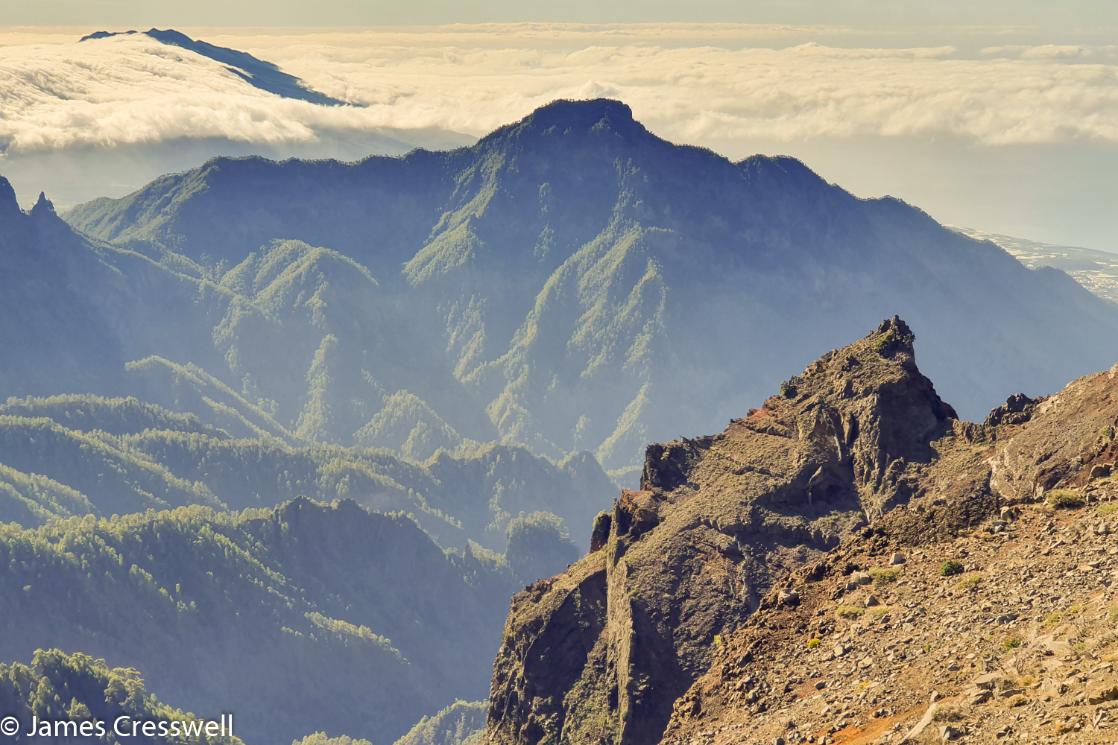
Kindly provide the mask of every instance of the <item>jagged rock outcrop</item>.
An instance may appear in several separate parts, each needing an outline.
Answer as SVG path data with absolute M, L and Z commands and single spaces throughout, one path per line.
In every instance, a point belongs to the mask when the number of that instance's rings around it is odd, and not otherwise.
M 681 440 L 648 447 L 640 491 L 624 491 L 610 515 L 596 520 L 592 552 L 560 576 L 534 584 L 514 598 L 502 647 L 495 664 L 488 733 L 492 743 L 647 743 L 657 741 L 672 714 L 674 703 L 706 668 L 720 639 L 745 623 L 767 594 L 795 569 L 820 560 L 826 552 L 912 498 L 937 456 L 937 443 L 958 429 L 955 414 L 915 366 L 912 331 L 895 317 L 852 346 L 828 353 L 781 387 L 782 391 L 716 436 Z
M 1115 742 L 1118 723 L 1112 716 L 1118 687 L 1113 662 L 1118 653 L 1114 624 L 1118 614 L 1118 549 L 1114 548 L 1115 520 L 1118 400 L 1117 367 L 1074 381 L 1057 394 L 1037 402 L 1017 395 L 990 414 L 985 425 L 957 425 L 954 434 L 935 444 L 939 455 L 923 477 L 919 494 L 905 508 L 890 511 L 871 535 L 849 539 L 821 565 L 795 572 L 787 583 L 799 602 L 791 607 L 771 592 L 758 612 L 716 649 L 710 667 L 677 702 L 661 741 L 670 745 L 827 742 L 832 744 L 976 742 Z M 991 503 L 1000 507 L 989 519 L 963 527 L 958 515 L 989 515 Z
M 992 479 L 996 488 L 1015 500 L 1022 501 L 1040 497 L 1053 488 L 1066 486 L 1083 487 L 1100 476 L 1109 475 L 1111 466 L 1118 460 L 1118 388 L 1114 384 L 1118 371 L 1118 365 L 1107 371 L 1075 380 L 1059 393 L 1034 404 L 1027 421 L 1006 434 L 991 461 Z
M 988 426 L 996 426 L 1004 424 L 1018 424 L 1028 421 L 1040 400 L 1031 398 L 1021 393 L 1016 393 L 1008 397 L 1006 402 L 993 409 L 983 422 Z
M 1108 726 L 1105 692 L 1079 696 L 1076 685 L 1118 690 L 1110 663 L 1118 596 L 1106 572 L 1118 570 L 1118 551 L 1104 544 L 1117 527 L 1109 501 L 1117 497 L 1118 367 L 1075 381 L 1057 395 L 1038 400 L 1014 395 L 979 425 L 960 421 L 915 366 L 912 332 L 895 317 L 862 340 L 821 358 L 720 435 L 649 446 L 640 491 L 622 493 L 611 513 L 595 520 L 591 553 L 560 576 L 537 583 L 515 597 L 494 671 L 487 735 L 492 744 L 551 743 L 931 742 L 974 734 L 983 742 L 1029 732 L 1028 742 Z M 968 708 L 989 703 L 996 688 L 983 682 L 992 671 L 1009 671 L 996 686 L 997 703 L 990 711 Z M 1054 721 L 1052 701 L 1068 712 Z

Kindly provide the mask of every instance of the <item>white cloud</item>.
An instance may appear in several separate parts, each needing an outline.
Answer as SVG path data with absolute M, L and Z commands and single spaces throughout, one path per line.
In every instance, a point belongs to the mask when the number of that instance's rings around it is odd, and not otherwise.
M 1081 141 L 1118 142 L 1118 58 L 1110 47 L 1031 45 L 988 47 L 970 56 L 950 45 L 888 46 L 854 31 L 691 24 L 611 26 L 522 24 L 320 33 L 192 32 L 208 41 L 247 50 L 304 78 L 311 87 L 362 106 L 334 108 L 279 98 L 252 88 L 212 60 L 138 36 L 79 43 L 25 33 L 0 38 L 0 146 L 15 154 L 86 145 L 110 146 L 206 136 L 261 143 L 306 142 L 339 131 L 432 127 L 481 134 L 557 97 L 609 96 L 624 99 L 653 131 L 675 140 L 701 143 L 758 139 L 785 141 L 862 136 L 952 137 L 987 145 Z

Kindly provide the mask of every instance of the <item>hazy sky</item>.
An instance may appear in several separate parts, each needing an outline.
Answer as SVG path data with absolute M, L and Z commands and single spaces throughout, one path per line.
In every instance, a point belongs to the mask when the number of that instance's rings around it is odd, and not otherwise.
M 943 222 L 1049 242 L 1118 249 L 1118 0 L 1073 0 L 1066 2 L 856 0 L 676 3 L 375 2 L 328 0 L 305 2 L 114 0 L 3 0 L 6 28 L 0 27 L 0 174 L 13 175 L 22 198 L 32 198 L 59 166 L 76 163 L 56 154 L 96 153 L 100 163 L 127 164 L 141 148 L 175 149 L 180 160 L 204 156 L 208 142 L 267 146 L 267 155 L 302 154 L 317 143 L 383 130 L 434 128 L 479 136 L 556 98 L 614 97 L 625 101 L 651 130 L 673 141 L 705 145 L 736 159 L 758 152 L 791 154 L 860 196 L 896 195 L 921 207 Z M 92 30 L 168 27 L 275 62 L 319 90 L 356 105 L 338 108 L 282 99 L 252 88 L 215 61 L 138 36 L 77 44 L 77 37 Z M 140 185 L 86 173 L 113 196 Z M 55 173 L 54 184 L 73 183 L 71 176 Z
M 911 27 L 923 24 L 1021 26 L 1085 30 L 1118 23 L 1118 4 L 1111 0 L 853 0 L 690 0 L 685 2 L 660 0 L 569 0 L 542 2 L 538 0 L 323 0 L 149 0 L 4 0 L 4 22 L 11 25 L 86 24 L 292 25 L 330 26 L 335 25 L 425 24 L 520 21 L 637 22 L 676 21 L 721 21 L 766 23 L 883 25 Z

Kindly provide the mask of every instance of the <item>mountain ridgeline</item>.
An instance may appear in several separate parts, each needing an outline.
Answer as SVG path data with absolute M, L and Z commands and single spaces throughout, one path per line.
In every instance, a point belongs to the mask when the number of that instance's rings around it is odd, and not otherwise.
M 612 484 L 591 456 L 582 453 L 555 464 L 517 447 L 488 444 L 456 457 L 444 451 L 419 464 L 382 449 L 348 448 L 334 445 L 292 446 L 272 437 L 232 437 L 227 431 L 203 424 L 196 415 L 173 412 L 134 398 L 115 399 L 84 395 L 62 395 L 53 397 L 10 399 L 0 410 L 0 518 L 33 527 L 56 517 L 124 514 L 196 504 L 228 509 L 268 507 L 303 495 L 329 500 L 347 497 L 377 511 L 405 511 L 444 546 L 464 548 L 472 541 L 498 553 L 507 550 L 514 520 L 530 517 L 533 528 L 559 536 L 567 531 L 566 525 L 587 525 L 613 492 Z M 556 550 L 567 554 L 575 548 L 564 539 Z M 536 541 L 533 548 L 551 547 L 547 541 Z M 516 555 L 528 561 L 529 546 Z
M 621 102 L 557 101 L 465 148 L 350 163 L 216 159 L 193 171 L 164 177 L 124 199 L 93 201 L 66 215 L 75 228 L 192 275 L 206 297 L 187 311 L 210 341 L 195 351 L 171 334 L 148 353 L 198 364 L 291 429 L 320 440 L 430 443 L 503 438 L 552 456 L 585 449 L 618 474 L 634 473 L 644 441 L 712 429 L 728 411 L 742 411 L 821 348 L 834 347 L 883 316 L 900 313 L 922 333 L 925 366 L 964 414 L 979 417 L 1008 391 L 1049 392 L 1076 375 L 1106 365 L 1106 343 L 1118 339 L 1118 311 L 1055 270 L 1029 271 L 996 246 L 959 235 L 897 199 L 859 200 L 791 158 L 757 156 L 735 163 L 707 150 L 670 144 L 647 131 Z M 9 387 L 19 389 L 35 382 L 17 378 Z
M 1118 496 L 1115 368 L 1076 381 L 1044 401 L 1014 395 L 979 425 L 961 421 L 915 364 L 914 334 L 895 317 L 852 345 L 828 352 L 719 434 L 648 446 L 640 491 L 628 491 L 595 523 L 591 552 L 566 570 L 515 595 L 494 672 L 486 738 L 493 745 L 598 743 L 612 745 L 768 742 L 945 742 L 971 734 L 975 742 L 1042 742 L 1085 729 L 1085 717 L 1116 696 L 1112 666 L 1101 662 L 1091 676 L 1077 676 L 1095 654 L 1106 660 L 1114 647 L 1113 536 L 1111 500 Z M 1110 733 L 1063 739 L 1072 743 L 1114 739 Z M 1061 515 L 1094 504 L 1082 517 Z
M 20 712 L 188 710 L 204 717 L 235 709 L 245 743 L 358 742 L 446 745 L 478 741 L 486 707 L 489 742 L 646 743 L 694 725 L 682 707 L 712 667 L 726 663 L 720 643 L 746 626 L 795 572 L 883 524 L 897 541 L 953 533 L 990 514 L 1003 494 L 1048 489 L 1066 476 L 1027 465 L 1048 442 L 991 452 L 988 443 L 1030 417 L 1036 402 L 1022 395 L 982 427 L 962 424 L 940 395 L 974 418 L 1015 390 L 1043 394 L 1111 361 L 1118 309 L 1055 269 L 1028 269 L 992 243 L 969 239 L 894 198 L 860 200 L 790 158 L 756 156 L 739 162 L 656 138 L 619 101 L 557 101 L 465 148 L 345 162 L 222 158 L 157 180 L 123 199 L 98 199 L 60 216 L 45 195 L 24 212 L 7 180 L 0 185 L 0 608 L 0 698 Z M 884 318 L 893 318 L 859 343 L 827 355 L 781 386 L 784 375 Z M 721 435 L 644 444 L 717 428 L 764 399 Z M 912 329 L 922 334 L 922 364 L 940 390 L 915 368 Z M 616 483 L 641 480 L 607 511 Z M 275 72 L 257 59 L 235 58 L 260 74 Z M 220 60 L 231 49 L 186 46 Z
M 435 713 L 458 698 L 484 698 L 490 661 L 499 641 L 503 610 L 518 581 L 498 556 L 472 550 L 445 552 L 408 517 L 369 513 L 350 501 L 322 504 L 299 498 L 275 508 L 232 513 L 197 506 L 107 519 L 88 517 L 57 521 L 35 530 L 0 525 L 0 594 L 6 611 L 0 618 L 0 660 L 31 660 L 38 649 L 76 650 L 143 673 L 147 686 L 164 700 L 214 718 L 221 712 L 236 712 L 238 736 L 250 743 L 285 743 L 321 730 L 390 744 L 425 715 Z M 7 695 L 0 679 L 0 701 Z
M 81 37 L 80 42 L 94 43 L 99 40 L 123 36 L 141 35 L 169 46 L 173 46 L 190 51 L 219 63 L 228 70 L 256 88 L 283 97 L 321 105 L 342 105 L 346 102 L 328 96 L 309 87 L 297 77 L 283 71 L 275 64 L 255 57 L 243 51 L 215 45 L 192 38 L 176 30 L 152 28 L 142 32 L 137 31 L 115 32 L 98 31 Z

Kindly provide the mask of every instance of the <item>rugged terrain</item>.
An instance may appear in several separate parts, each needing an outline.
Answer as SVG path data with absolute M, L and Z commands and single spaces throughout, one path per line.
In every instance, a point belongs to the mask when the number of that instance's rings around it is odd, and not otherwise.
M 81 650 L 116 667 L 135 668 L 161 699 L 206 715 L 235 711 L 238 735 L 248 742 L 285 742 L 321 730 L 391 743 L 416 722 L 459 698 L 484 697 L 488 664 L 499 642 L 501 610 L 515 587 L 523 584 L 499 557 L 484 553 L 443 551 L 407 516 L 369 513 L 350 501 L 327 505 L 299 498 L 273 509 L 228 513 L 197 507 L 103 519 L 90 517 L 55 520 L 33 531 L 0 524 L 0 660 L 30 660 L 39 649 Z
M 852 346 L 828 353 L 719 435 L 649 447 L 640 491 L 626 493 L 595 523 L 591 553 L 558 577 L 540 582 L 515 596 L 494 671 L 487 736 L 492 743 L 811 742 L 938 741 L 943 738 L 1107 741 L 1108 711 L 1118 697 L 1111 656 L 1116 641 L 1111 582 L 1118 555 L 1106 539 L 1112 529 L 1110 469 L 1117 457 L 1118 369 L 1083 378 L 1041 402 L 1015 395 L 979 425 L 960 421 L 915 366 L 912 332 L 895 317 Z
M 161 178 L 123 199 L 93 201 L 66 214 L 74 228 L 172 269 L 214 309 L 203 319 L 194 305 L 181 306 L 197 332 L 129 346 L 130 360 L 155 354 L 178 363 L 193 362 L 298 435 L 319 440 L 413 448 L 424 458 L 433 446 L 499 439 L 557 458 L 576 450 L 591 450 L 607 469 L 634 483 L 641 450 L 648 441 L 713 430 L 728 411 L 743 411 L 822 350 L 844 343 L 889 314 L 899 313 L 921 330 L 924 366 L 962 413 L 976 418 L 1000 401 L 1006 388 L 1037 395 L 1110 362 L 1100 342 L 1118 338 L 1118 310 L 1052 269 L 1028 270 L 992 243 L 971 240 L 894 198 L 860 200 L 791 158 L 755 156 L 735 163 L 710 151 L 668 143 L 645 128 L 621 101 L 556 101 L 464 148 L 355 162 L 217 159 L 190 171 Z M 166 339 L 194 339 L 198 346 L 166 344 Z M 9 385 L 15 393 L 30 383 L 16 377 Z M 56 384 L 50 392 L 92 389 Z
M 194 504 L 234 509 L 271 506 L 301 496 L 327 500 L 346 497 L 378 511 L 407 511 L 444 546 L 463 548 L 471 541 L 504 553 L 511 520 L 544 512 L 555 514 L 562 532 L 565 524 L 587 525 L 612 492 L 612 483 L 589 454 L 576 454 L 556 464 L 518 447 L 487 444 L 455 457 L 443 450 L 420 464 L 383 449 L 330 446 L 292 446 L 275 437 L 234 437 L 226 430 L 204 424 L 198 417 L 129 398 L 70 396 L 11 399 L 0 407 L 0 519 L 35 527 L 53 517 L 123 514 Z M 567 561 L 550 565 L 549 572 L 566 565 Z
M 477 726 L 481 700 L 510 592 L 574 563 L 568 572 L 517 597 L 493 688 L 490 734 L 495 738 L 648 741 L 685 726 L 676 708 L 773 590 L 872 527 L 903 543 L 950 535 L 995 511 L 1010 492 L 1030 490 L 1037 461 L 1032 399 L 1016 398 L 986 426 L 962 424 L 915 366 L 909 327 L 895 319 L 867 340 L 822 359 L 722 435 L 680 440 L 649 450 L 640 487 L 603 515 L 618 482 L 635 483 L 645 441 L 713 429 L 818 353 L 900 310 L 922 331 L 922 362 L 965 413 L 984 411 L 1008 390 L 1047 391 L 1109 360 L 1118 310 L 1054 269 L 1030 270 L 994 245 L 964 237 L 895 199 L 860 200 L 790 158 L 757 156 L 740 162 L 664 141 L 645 129 L 622 102 L 557 101 L 467 147 L 356 162 L 224 159 L 160 179 L 122 200 L 97 200 L 61 217 L 44 194 L 28 212 L 0 181 L 0 521 L 0 605 L 0 659 L 30 662 L 36 650 L 56 648 L 138 668 L 162 700 L 202 713 L 230 700 L 244 710 L 245 735 L 276 741 L 327 732 L 375 741 L 450 742 Z M 1079 455 L 1057 448 L 1042 468 L 1062 468 Z M 87 45 L 150 43 L 135 36 L 86 41 Z M 578 559 L 589 526 L 593 553 Z M 1045 488 L 1068 474 L 1045 471 Z

